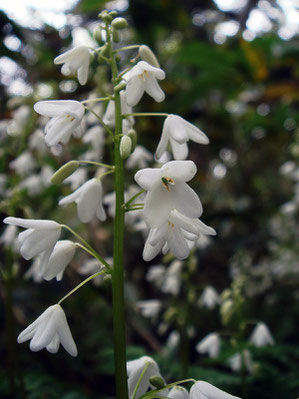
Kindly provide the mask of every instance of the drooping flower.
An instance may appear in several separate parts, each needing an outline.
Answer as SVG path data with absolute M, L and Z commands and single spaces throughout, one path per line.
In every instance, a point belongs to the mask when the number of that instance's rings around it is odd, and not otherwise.
M 161 138 L 158 145 L 155 156 L 159 159 L 167 149 L 168 143 L 169 142 L 173 153 L 174 159 L 178 160 L 182 160 L 187 158 L 188 153 L 188 149 L 187 142 L 190 140 L 200 144 L 208 144 L 209 140 L 207 136 L 198 128 L 181 117 L 177 115 L 172 114 L 168 115 L 164 122 L 162 132 Z
M 22 153 L 22 154 L 12 161 L 9 164 L 10 169 L 14 170 L 21 176 L 25 176 L 31 173 L 34 168 L 35 168 L 36 164 L 36 163 L 33 156 L 30 152 L 26 151 Z
M 178 260 L 174 260 L 169 266 L 166 270 L 165 276 L 163 284 L 160 290 L 164 293 L 169 293 L 173 295 L 178 295 L 180 290 L 182 280 L 181 277 L 181 273 L 183 265 L 183 262 L 182 262 Z
M 240 398 L 227 393 L 223 391 L 209 383 L 204 381 L 198 381 L 191 387 L 189 399 L 194 399 L 241 399 Z
M 75 191 L 71 194 L 65 197 L 59 201 L 59 205 L 63 205 L 71 203 L 76 202 L 77 206 L 77 210 L 79 219 L 84 223 L 90 222 L 95 215 L 102 221 L 106 220 L 106 214 L 102 203 L 103 191 L 101 182 L 98 178 L 93 178 L 85 183 Z
M 274 340 L 271 334 L 269 329 L 265 323 L 261 322 L 259 322 L 254 329 L 252 333 L 250 338 L 250 342 L 257 347 L 262 347 L 268 345 L 274 345 Z
M 76 244 L 74 242 L 67 240 L 59 240 L 56 244 L 47 264 L 39 265 L 43 267 L 39 272 L 42 277 L 46 280 L 50 280 L 56 277 L 57 281 L 61 280 L 65 269 L 72 259 L 75 253 L 76 248 Z
M 196 345 L 196 351 L 202 354 L 207 354 L 211 358 L 217 358 L 219 354 L 220 350 L 220 338 L 218 333 L 211 333 L 206 336 Z
M 100 263 L 97 259 L 91 258 L 86 260 L 78 270 L 77 270 L 79 274 L 84 275 L 91 275 L 95 273 L 105 269 L 104 265 Z M 103 281 L 105 277 L 104 273 L 103 275 L 99 275 L 93 278 L 92 282 L 95 286 L 99 286 Z M 113 259 L 109 257 L 108 257 L 104 259 L 108 264 L 112 265 L 113 263 Z
M 208 308 L 209 309 L 213 309 L 214 307 L 220 303 L 220 297 L 216 290 L 212 287 L 210 286 L 206 286 L 204 289 L 202 294 L 199 300 L 199 304 Z
M 144 317 L 149 317 L 149 318 L 157 316 L 157 315 L 160 311 L 162 307 L 162 303 L 160 300 L 154 299 L 150 299 L 152 300 L 148 300 L 138 301 L 137 304 L 137 308 Z
M 82 85 L 86 84 L 88 77 L 89 66 L 90 60 L 90 52 L 87 46 L 82 45 L 69 50 L 62 54 L 58 56 L 54 59 L 54 63 L 60 65 L 58 64 L 63 64 L 61 71 L 64 75 L 68 76 L 72 73 L 77 73 L 79 83 Z
M 60 343 L 71 356 L 77 356 L 77 348 L 68 325 L 66 317 L 64 312 L 60 305 L 56 304 L 51 306 L 44 312 L 18 336 L 18 343 L 22 343 L 28 340 L 31 340 L 30 345 L 30 349 L 35 352 L 45 348 L 51 353 L 55 353 L 59 350 Z
M 135 106 L 140 100 L 145 91 L 156 101 L 160 102 L 164 100 L 165 96 L 157 81 L 165 79 L 165 73 L 162 69 L 154 67 L 148 63 L 144 61 L 139 61 L 129 72 L 124 75 L 123 79 L 127 82 L 125 91 L 126 101 L 129 106 Z
M 187 390 L 183 387 L 179 386 L 175 386 L 169 391 L 168 398 L 175 399 L 187 399 L 189 398 L 189 394 Z
M 53 146 L 60 142 L 66 144 L 69 140 L 72 134 L 78 133 L 79 126 L 84 115 L 84 106 L 80 102 L 72 100 L 55 100 L 51 101 L 39 101 L 34 106 L 35 111 L 41 115 L 52 118 L 46 123 L 45 130 L 46 135 L 45 137 L 46 145 Z
M 198 219 L 194 219 L 186 217 L 175 210 L 172 210 L 166 222 L 160 227 L 151 229 L 145 244 L 143 252 L 143 258 L 146 262 L 152 260 L 161 250 L 164 255 L 169 251 L 177 258 L 181 260 L 185 259 L 189 256 L 190 250 L 188 244 L 188 240 L 193 239 L 193 240 L 198 238 L 200 234 L 216 235 L 216 233 L 214 229 L 206 225 Z
M 105 142 L 104 129 L 100 126 L 96 125 L 88 129 L 85 133 L 82 139 L 83 143 L 90 144 L 91 146 L 91 150 L 87 151 L 84 155 L 84 160 L 93 160 L 97 159 L 98 160 L 102 159 Z
M 160 168 L 148 168 L 140 170 L 135 174 L 135 180 L 142 188 L 148 192 L 145 198 L 144 209 L 144 214 L 146 222 L 150 228 L 157 228 L 164 224 L 169 217 L 171 211 L 175 209 L 183 215 L 190 218 L 198 218 L 202 213 L 202 206 L 200 200 L 194 190 L 189 187 L 186 183 L 193 178 L 197 170 L 196 166 L 193 161 L 169 161 Z
M 105 113 L 103 117 L 103 122 L 110 126 L 114 127 L 115 123 L 115 102 L 111 100 L 108 103 Z M 120 93 L 121 106 L 122 114 L 131 114 L 133 111 L 131 106 L 127 104 L 126 99 L 125 92 L 122 90 Z M 130 127 L 134 125 L 134 116 L 128 116 L 125 120 L 129 121 Z
M 244 366 L 246 370 L 250 373 L 252 373 L 254 369 L 254 366 L 251 355 L 249 351 L 245 349 L 241 352 L 237 353 L 229 358 L 228 362 L 230 366 L 233 371 L 240 371 L 243 367 Z
M 132 169 L 136 168 L 141 169 L 146 167 L 148 163 L 148 162 L 152 161 L 153 157 L 151 153 L 142 146 L 138 145 L 137 145 L 135 149 L 131 155 L 129 157 L 126 162 L 126 166 L 128 169 Z
M 138 398 L 145 393 L 148 389 L 154 387 L 150 383 L 149 379 L 154 376 L 158 376 L 162 378 L 159 368 L 156 362 L 151 358 L 147 356 L 140 357 L 141 358 L 127 362 L 128 385 L 129 391 L 129 396 L 131 399 L 135 388 L 136 384 L 139 383 L 136 393 L 135 397 Z M 159 393 L 163 396 L 162 392 Z M 139 380 L 141 376 L 141 380 Z
M 25 219 L 12 217 L 8 217 L 3 220 L 4 223 L 21 227 L 28 229 L 19 234 L 18 238 L 20 245 L 20 253 L 27 261 L 40 254 L 42 255 L 41 260 L 41 265 L 47 264 L 57 241 L 59 238 L 61 230 L 61 225 L 52 220 L 43 220 Z

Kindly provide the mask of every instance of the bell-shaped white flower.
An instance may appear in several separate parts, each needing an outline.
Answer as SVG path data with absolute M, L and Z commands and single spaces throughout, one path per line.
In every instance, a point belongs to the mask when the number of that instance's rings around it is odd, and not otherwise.
M 156 317 L 160 311 L 162 307 L 162 303 L 161 301 L 156 299 L 151 299 L 153 300 L 148 300 L 138 301 L 137 304 L 137 308 L 144 317 L 150 317 L 148 318 Z
M 146 277 L 147 281 L 152 282 L 159 288 L 161 288 L 164 282 L 164 278 L 166 270 L 165 266 L 161 265 L 154 265 L 150 267 L 146 275 Z
M 218 333 L 210 333 L 199 342 L 196 346 L 196 350 L 201 354 L 207 354 L 211 358 L 216 358 L 219 356 L 220 348 L 220 338 Z
M 188 149 L 187 142 L 190 140 L 200 144 L 208 144 L 209 140 L 207 136 L 198 128 L 181 117 L 177 115 L 172 114 L 168 115 L 164 122 L 162 132 L 161 138 L 158 145 L 155 156 L 159 159 L 167 149 L 168 144 L 169 142 L 175 160 L 182 160 L 187 158 L 188 153 Z
M 30 152 L 26 151 L 22 153 L 22 154 L 12 161 L 9 164 L 10 169 L 14 170 L 21 176 L 25 176 L 31 173 L 34 168 L 36 167 L 36 163 L 33 156 Z
M 63 64 L 61 71 L 64 75 L 68 76 L 72 73 L 77 73 L 79 83 L 82 85 L 86 84 L 88 77 L 89 66 L 90 60 L 90 52 L 87 46 L 82 45 L 69 50 L 62 54 L 58 56 L 54 59 L 54 63 L 60 65 L 58 64 Z
M 136 393 L 135 397 L 138 398 L 146 392 L 150 387 L 153 388 L 149 381 L 150 378 L 154 376 L 160 376 L 162 379 L 159 368 L 156 362 L 151 358 L 147 356 L 140 357 L 141 358 L 127 362 L 128 387 L 129 391 L 129 397 L 131 398 L 137 383 L 139 384 Z M 159 393 L 163 396 L 161 392 Z M 139 380 L 141 376 L 141 380 Z
M 56 304 L 51 306 L 18 336 L 18 343 L 22 343 L 28 340 L 31 340 L 30 345 L 30 349 L 35 352 L 45 348 L 51 353 L 55 353 L 59 350 L 60 343 L 71 356 L 77 356 L 77 348 L 68 325 L 66 317 L 64 312 L 60 305 Z
M 164 293 L 169 293 L 173 295 L 178 295 L 180 290 L 182 278 L 181 280 L 181 273 L 183 265 L 183 262 L 182 262 L 178 260 L 174 260 L 169 266 L 166 270 L 164 281 L 161 290 Z
M 201 296 L 199 300 L 199 305 L 201 305 L 206 307 L 209 309 L 213 309 L 216 305 L 220 304 L 220 297 L 216 290 L 211 286 L 206 286 L 203 291 Z
M 214 229 L 206 225 L 198 219 L 192 219 L 185 216 L 175 210 L 171 211 L 167 220 L 163 225 L 157 228 L 151 229 L 145 244 L 143 252 L 143 259 L 146 261 L 150 261 L 162 250 L 163 254 L 166 254 L 169 250 L 174 256 L 180 260 L 186 259 L 189 256 L 190 250 L 188 243 L 189 240 L 194 240 L 198 238 L 200 234 L 215 235 L 216 233 Z
M 274 345 L 274 340 L 269 329 L 265 323 L 261 322 L 259 322 L 255 327 L 252 333 L 250 338 L 250 342 L 257 347 L 262 347 L 268 345 Z
M 180 341 L 180 335 L 178 331 L 173 330 L 169 335 L 166 341 L 166 347 L 172 350 L 178 347 L 178 345 Z
M 230 366 L 233 371 L 239 371 L 244 367 L 250 373 L 252 373 L 254 369 L 254 366 L 250 352 L 248 350 L 244 350 L 240 353 L 237 353 L 229 358 L 228 362 Z
M 204 381 L 197 381 L 191 388 L 189 398 L 192 399 L 240 399 L 240 398 L 232 395 L 223 391 L 209 383 Z
M 91 148 L 91 150 L 83 154 L 84 160 L 92 160 L 92 161 L 96 159 L 98 160 L 102 159 L 104 147 L 105 145 L 105 137 L 104 133 L 106 131 L 100 126 L 96 125 L 88 129 L 85 133 L 82 139 L 83 143 L 88 144 L 90 144 Z
M 115 123 L 115 102 L 111 100 L 108 103 L 105 113 L 103 117 L 103 122 L 110 126 L 114 127 Z M 120 93 L 121 106 L 122 114 L 130 114 L 133 112 L 132 107 L 127 104 L 126 99 L 125 92 L 122 90 Z M 125 119 L 129 122 L 130 126 L 134 126 L 134 118 L 133 116 L 129 116 Z
M 73 258 L 75 253 L 76 248 L 76 244 L 74 242 L 67 240 L 62 240 L 57 242 L 47 264 L 40 265 L 44 268 L 39 270 L 42 277 L 46 280 L 52 280 L 55 276 L 58 282 L 62 279 L 64 271 L 67 266 Z
M 173 386 L 175 387 L 171 388 L 168 394 L 168 398 L 175 399 L 187 399 L 189 398 L 189 394 L 187 390 L 183 387 L 179 386 Z
M 135 174 L 135 180 L 142 188 L 148 192 L 145 198 L 144 209 L 144 214 L 146 222 L 150 228 L 156 228 L 164 224 L 168 218 L 171 211 L 175 209 L 183 215 L 190 218 L 198 218 L 202 213 L 202 206 L 200 200 L 194 190 L 189 187 L 186 183 L 193 178 L 197 170 L 196 166 L 193 161 L 172 161 L 166 163 L 160 168 L 148 168 L 140 170 Z
M 40 274 L 40 259 L 38 256 L 33 262 L 24 275 L 24 277 L 26 280 L 31 279 L 36 283 L 41 283 L 43 280 L 42 276 Z
M 137 145 L 135 149 L 131 155 L 128 158 L 126 162 L 126 167 L 129 169 L 133 169 L 135 168 L 142 169 L 144 168 L 149 164 L 147 163 L 153 160 L 153 155 L 147 150 L 142 146 L 138 145 Z
M 101 182 L 98 178 L 93 178 L 85 183 L 75 191 L 71 194 L 65 197 L 59 201 L 59 205 L 63 205 L 71 203 L 76 201 L 77 207 L 78 217 L 83 223 L 87 223 L 91 221 L 95 215 L 102 221 L 106 220 L 106 214 L 102 203 L 103 191 Z
M 84 115 L 84 106 L 80 102 L 72 100 L 55 100 L 51 101 L 39 101 L 34 106 L 35 111 L 41 115 L 52 118 L 47 123 L 45 127 L 45 140 L 47 145 L 54 146 L 60 142 L 66 144 L 69 140 L 72 134 L 77 134 L 80 128 L 79 126 Z
M 162 69 L 154 67 L 148 63 L 144 61 L 139 61 L 129 72 L 124 75 L 123 79 L 127 82 L 125 91 L 126 101 L 129 106 L 135 106 L 140 100 L 144 92 L 147 92 L 156 102 L 161 102 L 165 99 L 165 95 L 158 83 L 157 80 L 161 80 L 165 79 L 165 73 Z
M 61 230 L 61 225 L 51 220 L 41 220 L 25 219 L 12 217 L 8 217 L 3 220 L 4 223 L 21 227 L 28 229 L 19 234 L 18 238 L 20 246 L 20 253 L 27 261 L 40 254 L 42 255 L 41 260 L 41 265 L 47 264 L 51 255 L 55 245 L 59 238 Z

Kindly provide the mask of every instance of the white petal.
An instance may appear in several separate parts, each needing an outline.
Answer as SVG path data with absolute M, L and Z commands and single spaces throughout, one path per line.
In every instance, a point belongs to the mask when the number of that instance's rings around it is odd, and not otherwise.
M 161 173 L 160 169 L 156 168 L 157 169 L 151 168 L 148 168 L 140 170 L 135 174 L 134 178 L 138 185 L 145 190 L 151 190 L 156 183 L 161 180 Z
M 58 204 L 61 205 L 65 205 L 71 203 L 75 201 L 79 198 L 81 194 L 84 189 L 84 184 L 72 193 L 65 197 L 60 200 Z
M 68 325 L 66 317 L 64 312 L 60 305 L 54 305 L 55 307 L 55 323 L 57 332 L 59 336 L 60 341 L 62 345 L 65 349 L 71 356 L 76 357 L 78 353 L 77 348 Z
M 34 332 L 38 326 L 44 319 L 48 317 L 48 316 L 52 311 L 52 306 L 51 306 L 48 308 L 32 323 L 22 332 L 19 335 L 17 339 L 18 344 L 19 343 L 22 343 L 33 337 Z
M 55 277 L 59 274 L 63 273 L 65 269 L 72 259 L 75 253 L 76 246 L 72 241 L 66 240 L 62 240 L 57 242 L 52 253 L 48 263 L 45 269 L 42 273 L 43 278 L 46 280 L 50 280 Z
M 44 348 L 48 345 L 49 345 L 53 338 L 56 332 L 55 328 L 55 324 L 53 322 L 53 310 L 52 313 L 45 319 L 39 324 L 33 337 L 30 343 L 30 349 L 33 351 L 38 351 Z
M 167 241 L 169 248 L 169 250 L 173 253 L 175 257 L 181 260 L 186 259 L 189 255 L 190 251 L 188 246 L 184 238 L 180 229 L 170 223 L 168 225 L 168 232 Z
M 169 398 L 174 399 L 187 399 L 189 398 L 189 394 L 187 390 L 183 387 L 179 386 L 174 386 L 170 391 L 168 395 Z
M 23 257 L 28 260 L 42 252 L 54 246 L 60 235 L 60 230 L 56 229 L 57 230 L 43 230 L 35 229 L 30 235 L 23 243 L 20 249 L 20 252 Z
M 95 215 L 98 205 L 101 200 L 102 196 L 102 185 L 97 179 L 93 179 L 84 184 L 84 188 L 81 193 L 79 198 L 77 200 L 77 206 L 78 216 L 80 220 L 84 223 L 90 222 Z
M 189 149 L 187 143 L 181 143 L 183 144 L 178 143 L 172 139 L 170 139 L 170 143 L 174 159 L 177 160 L 183 160 L 187 158 L 189 151 Z
M 157 147 L 155 154 L 156 158 L 159 159 L 167 149 L 168 142 L 169 138 L 169 135 L 167 131 L 163 128 L 160 140 Z
M 202 213 L 202 207 L 201 202 L 194 190 L 190 188 L 187 184 L 183 183 L 178 183 L 171 187 L 171 191 L 173 202 L 174 208 L 179 212 L 185 216 L 192 218 L 198 218 Z
M 138 77 L 134 77 L 127 83 L 125 93 L 127 105 L 134 107 L 140 100 L 144 92 L 144 87 L 143 83 Z
M 215 230 L 211 227 L 202 222 L 202 221 L 198 219 L 197 218 L 196 223 L 199 229 L 200 234 L 211 235 L 215 235 L 217 234 Z
M 146 71 L 147 71 L 153 74 L 157 79 L 161 80 L 165 79 L 165 73 L 162 69 L 155 67 L 151 65 L 145 61 L 141 61 L 136 65 Z
M 240 398 L 229 394 L 204 381 L 198 381 L 191 387 L 190 394 L 190 399 L 200 399 L 202 398 L 201 394 L 205 395 L 208 399 L 240 399 Z
M 79 68 L 77 72 L 78 80 L 81 85 L 85 85 L 87 81 L 88 77 L 89 65 L 89 60 L 86 61 L 88 62 L 86 62 Z
M 25 228 L 30 228 L 34 229 L 37 228 L 42 230 L 43 229 L 51 229 L 60 228 L 60 225 L 54 221 L 48 220 L 29 219 L 25 219 L 12 217 L 8 217 L 3 220 L 3 222 L 7 224 L 14 225 Z
M 172 203 L 170 193 L 166 190 L 162 184 L 158 186 L 153 190 L 148 192 L 145 199 L 144 210 L 144 214 L 145 220 L 149 227 L 152 228 L 158 227 L 165 223 L 169 216 L 169 214 L 172 208 Z
M 156 79 L 153 75 L 149 75 L 146 80 L 145 83 L 144 90 L 157 102 L 161 102 L 165 99 L 165 95 L 163 91 L 159 85 Z
M 181 119 L 182 119 L 186 129 L 188 133 L 189 139 L 197 143 L 202 144 L 209 144 L 209 139 L 204 132 L 203 132 L 198 128 L 192 124 L 188 122 L 182 118 L 178 117 Z
M 189 138 L 183 123 L 182 124 L 183 118 L 182 118 L 176 115 L 172 114 L 171 114 L 165 120 L 163 129 L 167 130 L 169 132 L 169 136 L 171 137 L 177 142 L 181 144 L 187 142 Z
M 79 119 L 83 118 L 84 112 L 84 106 L 80 102 L 73 100 L 53 100 L 51 101 L 41 101 L 37 102 L 34 106 L 34 110 L 41 115 L 51 117 L 56 116 L 60 116 L 65 114 L 69 114 Z
M 198 219 L 192 219 L 187 217 L 176 211 L 172 211 L 169 218 L 170 221 L 180 228 L 185 230 L 190 233 L 192 233 L 198 237 L 200 231 L 197 223 Z
M 60 343 L 59 337 L 57 333 L 56 333 L 53 338 L 51 342 L 46 346 L 46 349 L 51 353 L 57 353 L 59 349 Z
M 180 160 L 176 161 L 172 161 L 168 162 L 162 166 L 161 171 L 161 175 L 166 177 L 170 177 L 176 180 L 176 179 L 187 182 L 188 181 L 192 179 L 195 175 L 197 171 L 197 167 L 193 161 L 187 161 Z
M 165 242 L 165 239 L 164 241 L 162 240 L 155 246 L 150 245 L 150 241 L 156 229 L 152 229 L 154 230 L 150 230 L 147 240 L 146 240 L 143 252 L 143 259 L 146 261 L 150 261 L 158 255 L 158 254 L 161 250 Z

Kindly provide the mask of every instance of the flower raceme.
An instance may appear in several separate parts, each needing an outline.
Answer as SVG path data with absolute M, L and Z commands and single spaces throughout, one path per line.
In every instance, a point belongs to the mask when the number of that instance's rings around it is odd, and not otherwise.
M 59 205 L 63 205 L 71 203 L 75 201 L 77 204 L 77 210 L 79 219 L 84 223 L 90 222 L 95 215 L 102 221 L 106 220 L 106 214 L 102 202 L 103 192 L 101 180 L 94 178 L 86 182 L 75 191 L 71 194 L 65 197 L 59 201 Z
M 72 73 L 77 73 L 79 83 L 82 85 L 86 84 L 88 77 L 89 66 L 90 60 L 90 52 L 87 46 L 82 45 L 69 50 L 62 54 L 58 56 L 54 59 L 54 63 L 60 65 L 58 64 L 63 64 L 61 71 L 64 75 L 68 76 Z
M 60 142 L 66 144 L 69 140 L 72 134 L 76 134 L 80 128 L 79 126 L 84 115 L 84 106 L 80 102 L 72 100 L 55 100 L 51 101 L 39 101 L 34 106 L 34 110 L 41 115 L 46 116 L 51 118 L 45 126 L 45 141 L 48 146 L 54 146 Z
M 209 140 L 207 136 L 198 128 L 185 120 L 181 116 L 170 114 L 165 120 L 163 125 L 161 138 L 157 147 L 156 154 L 157 159 L 159 159 L 167 149 L 168 144 L 169 142 L 175 160 L 182 160 L 187 158 L 188 152 L 188 147 L 187 142 L 190 140 L 200 144 L 208 144 Z
M 43 313 L 18 336 L 18 343 L 22 343 L 28 340 L 31 340 L 30 345 L 30 349 L 35 352 L 45 348 L 51 353 L 55 353 L 59 350 L 60 343 L 71 356 L 77 356 L 77 348 L 68 325 L 66 317 L 64 312 L 60 305 L 56 304 L 51 306 Z
M 135 181 L 147 192 L 144 205 L 144 214 L 145 220 L 150 228 L 158 228 L 164 224 L 169 218 L 171 211 L 175 209 L 184 216 L 191 218 L 198 218 L 202 213 L 202 205 L 196 193 L 185 183 L 193 178 L 197 170 L 196 165 L 191 161 L 169 161 L 160 168 L 148 168 L 140 170 L 135 174 Z
M 25 219 L 12 217 L 8 217 L 3 220 L 4 223 L 25 228 L 27 229 L 19 234 L 18 238 L 20 245 L 20 253 L 27 261 L 40 254 L 42 255 L 40 265 L 42 271 L 45 264 L 47 265 L 54 248 L 59 238 L 61 230 L 61 225 L 52 220 L 41 220 Z
M 165 72 L 161 69 L 155 67 L 144 61 L 139 61 L 130 71 L 126 73 L 123 77 L 127 84 L 126 83 L 125 95 L 127 104 L 132 107 L 136 105 L 140 100 L 144 93 L 147 92 L 156 102 L 161 102 L 165 99 L 165 95 L 158 83 L 157 80 L 161 80 L 165 79 Z

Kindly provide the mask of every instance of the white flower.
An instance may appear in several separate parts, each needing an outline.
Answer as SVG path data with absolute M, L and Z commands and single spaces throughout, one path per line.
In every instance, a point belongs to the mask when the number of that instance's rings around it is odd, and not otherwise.
M 143 252 L 143 259 L 146 261 L 150 261 L 162 250 L 164 255 L 169 251 L 177 258 L 181 260 L 185 259 L 189 256 L 190 250 L 188 244 L 188 240 L 192 239 L 193 240 L 197 239 L 200 234 L 216 235 L 216 233 L 214 229 L 206 225 L 198 219 L 192 219 L 184 216 L 175 210 L 170 212 L 170 213 L 167 221 L 161 226 L 157 228 L 151 229 L 145 244 Z
M 21 134 L 24 130 L 28 123 L 29 118 L 31 113 L 32 112 L 30 107 L 26 105 L 22 105 L 13 112 L 13 118 L 9 123 L 7 129 L 7 133 L 12 136 L 17 136 Z
M 142 316 L 151 318 L 157 316 L 162 307 L 162 302 L 158 300 L 154 299 L 150 300 L 137 301 L 137 307 L 142 315 Z
M 16 239 L 17 231 L 17 227 L 13 225 L 10 225 L 6 227 L 4 232 L 3 233 L 0 237 L 0 244 L 2 244 L 5 246 L 12 246 L 14 243 Z
M 180 290 L 181 284 L 181 272 L 183 264 L 184 263 L 178 260 L 174 260 L 166 270 L 165 276 L 163 284 L 160 290 L 164 293 L 170 293 L 173 295 L 178 295 Z
M 209 309 L 213 309 L 217 304 L 220 304 L 220 297 L 217 292 L 213 287 L 209 286 L 208 286 L 206 287 L 205 287 L 199 301 L 199 304 L 205 306 Z
M 229 394 L 204 381 L 198 381 L 191 387 L 189 399 L 194 399 L 241 399 L 240 398 Z
M 3 220 L 4 223 L 21 227 L 28 229 L 19 234 L 18 238 L 20 245 L 20 253 L 27 261 L 40 254 L 42 255 L 41 261 L 41 265 L 47 264 L 55 245 L 59 238 L 61 230 L 61 225 L 51 220 L 43 220 L 25 219 L 12 217 L 8 217 Z
M 180 340 L 180 335 L 177 331 L 173 330 L 169 335 L 166 342 L 166 347 L 171 349 L 175 349 L 178 345 Z
M 19 156 L 15 159 L 9 163 L 9 167 L 17 172 L 20 176 L 24 176 L 30 174 L 35 167 L 36 163 L 31 153 L 26 151 L 27 152 L 24 152 Z
M 77 348 L 68 325 L 66 317 L 64 312 L 60 305 L 56 304 L 51 306 L 18 336 L 18 343 L 22 343 L 28 340 L 31 340 L 30 345 L 30 349 L 35 352 L 45 348 L 51 353 L 55 353 L 59 350 L 60 343 L 71 356 L 77 356 Z
M 170 114 L 172 115 L 168 115 L 164 122 L 162 132 L 161 138 L 158 145 L 155 156 L 159 159 L 167 149 L 168 142 L 169 142 L 172 150 L 173 155 L 176 160 L 186 159 L 188 154 L 188 150 L 187 141 L 190 140 L 200 144 L 208 144 L 209 140 L 207 136 L 198 128 L 185 120 L 181 116 Z
M 230 366 L 233 371 L 240 371 L 243 367 L 243 363 L 246 370 L 248 370 L 251 374 L 253 371 L 254 367 L 251 356 L 250 352 L 248 350 L 244 350 L 240 353 L 237 353 L 228 359 L 228 362 Z
M 160 376 L 162 379 L 159 368 L 156 362 L 151 358 L 147 356 L 144 356 L 140 358 L 132 361 L 127 362 L 128 385 L 129 391 L 129 397 L 132 398 L 132 394 L 138 381 L 139 385 L 137 389 L 135 397 L 138 398 L 146 392 L 150 387 L 153 388 L 148 380 L 153 376 Z M 140 382 L 139 379 L 141 376 L 141 372 L 143 374 Z M 163 396 L 161 392 L 160 391 L 160 395 Z
M 38 128 L 35 132 L 30 135 L 29 140 L 29 148 L 33 150 L 36 150 L 43 153 L 47 151 L 47 147 L 45 144 L 44 134 L 42 130 L 43 129 Z
M 90 58 L 90 54 L 89 50 L 87 46 L 81 45 L 65 52 L 54 59 L 54 63 L 60 65 L 58 64 L 63 64 L 61 71 L 64 75 L 69 75 L 72 73 L 77 73 L 79 83 L 82 85 L 85 85 L 87 81 L 89 68 Z
M 115 102 L 111 100 L 108 103 L 105 113 L 103 117 L 103 122 L 110 126 L 114 127 L 115 123 Z M 120 93 L 121 106 L 122 114 L 130 114 L 133 112 L 132 107 L 127 104 L 126 99 L 125 92 L 122 90 Z M 130 116 L 125 119 L 129 122 L 130 126 L 134 125 L 134 116 Z
M 186 183 L 193 178 L 197 170 L 196 166 L 193 161 L 172 161 L 165 164 L 160 168 L 148 168 L 140 170 L 135 174 L 135 180 L 144 190 L 148 191 L 145 199 L 144 208 L 144 214 L 146 222 L 150 228 L 155 228 L 161 226 L 169 217 L 171 211 L 175 209 L 183 215 L 190 218 L 198 218 L 202 213 L 202 205 L 195 191 L 189 187 Z
M 128 169 L 132 169 L 136 168 L 141 169 L 146 167 L 148 163 L 149 162 L 153 160 L 153 157 L 151 153 L 142 146 L 138 145 L 137 145 L 134 151 L 128 158 L 126 162 L 126 166 Z
M 187 390 L 183 387 L 179 386 L 174 386 L 169 392 L 168 397 L 172 399 L 187 399 L 189 398 L 189 394 Z
M 87 223 L 91 221 L 95 215 L 102 221 L 106 220 L 106 216 L 105 211 L 103 207 L 102 201 L 103 191 L 101 181 L 96 178 L 93 178 L 85 183 L 75 191 L 71 194 L 65 197 L 59 201 L 59 205 L 63 205 L 71 203 L 75 201 L 77 205 L 77 210 L 79 219 L 84 223 Z
M 250 342 L 257 347 L 260 347 L 268 345 L 274 345 L 274 340 L 266 324 L 262 322 L 259 322 L 254 329 L 252 333 L 250 338 Z
M 69 140 L 72 134 L 78 133 L 79 126 L 84 115 L 84 106 L 80 102 L 72 100 L 55 100 L 51 101 L 39 101 L 34 106 L 35 111 L 41 115 L 52 118 L 46 123 L 45 130 L 46 135 L 45 137 L 46 145 L 53 146 L 60 142 L 66 144 Z
M 84 159 L 87 160 L 98 160 L 102 158 L 105 142 L 104 129 L 100 126 L 96 125 L 87 130 L 82 139 L 83 143 L 90 144 L 92 149 L 86 153 L 84 155 Z
M 43 280 L 42 276 L 40 274 L 40 259 L 41 258 L 37 257 L 28 269 L 24 275 L 24 278 L 27 280 L 31 278 L 36 283 L 41 283 Z
M 150 267 L 147 273 L 146 278 L 149 282 L 154 282 L 158 288 L 161 288 L 162 284 L 163 285 L 166 267 L 162 265 L 155 265 Z
M 199 342 L 196 346 L 197 353 L 198 352 L 202 354 L 206 354 L 207 353 L 210 358 L 217 358 L 219 354 L 220 350 L 220 338 L 218 333 L 210 333 Z
M 144 61 L 139 61 L 132 69 L 132 70 L 125 74 L 123 78 L 127 82 L 126 87 L 125 93 L 127 104 L 130 106 L 135 106 L 140 100 L 144 92 L 147 92 L 155 101 L 160 102 L 164 100 L 165 96 L 157 81 L 165 79 L 165 72 L 161 69 L 152 66 Z
M 39 270 L 42 277 L 46 280 L 50 280 L 56 277 L 57 281 L 61 280 L 65 269 L 72 259 L 75 253 L 76 248 L 76 244 L 74 242 L 67 240 L 62 240 L 57 242 L 47 264 L 41 265 L 44 268 Z

